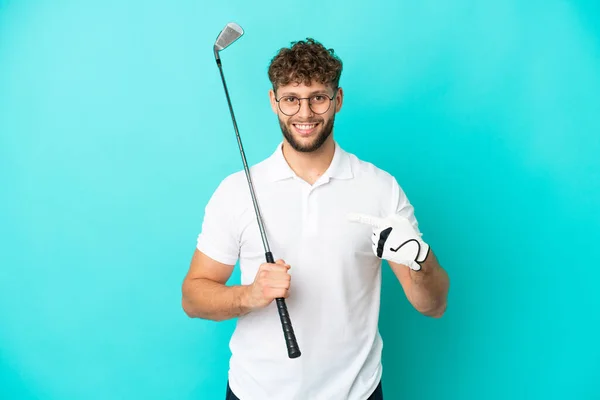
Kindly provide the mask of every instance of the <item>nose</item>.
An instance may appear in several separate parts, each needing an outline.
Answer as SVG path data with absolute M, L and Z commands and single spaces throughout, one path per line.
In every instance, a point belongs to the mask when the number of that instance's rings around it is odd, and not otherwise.
M 301 100 L 300 101 L 300 109 L 297 114 L 300 117 L 311 117 L 313 116 L 313 112 L 310 107 L 309 100 L 310 99 L 303 99 Z

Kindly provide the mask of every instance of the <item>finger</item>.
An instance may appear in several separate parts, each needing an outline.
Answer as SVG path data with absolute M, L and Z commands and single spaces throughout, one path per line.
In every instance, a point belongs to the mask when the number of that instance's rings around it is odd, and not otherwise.
M 383 228 L 389 226 L 385 219 L 365 214 L 357 213 L 350 213 L 347 217 L 349 221 L 354 222 L 365 224 L 373 227 L 374 228 Z
M 265 286 L 264 288 L 264 292 L 262 292 L 266 294 L 270 292 L 270 293 L 277 292 L 282 293 L 289 290 L 289 287 L 283 286 Z
M 290 266 L 285 262 L 286 261 L 282 259 L 278 259 L 276 262 L 276 265 L 278 265 L 284 266 L 288 269 L 290 269 Z
M 287 289 L 290 287 L 290 281 L 288 280 L 270 280 L 266 282 L 266 286 L 270 288 L 274 288 Z
M 289 291 L 286 289 L 282 289 L 278 288 L 274 289 L 269 287 L 265 287 L 262 292 L 263 296 L 268 299 L 275 299 L 279 297 L 283 297 L 284 298 L 288 297 Z
M 288 284 L 291 280 L 291 275 L 286 272 L 277 272 L 270 271 L 262 273 L 258 278 L 258 280 L 262 286 L 270 286 L 276 284 L 278 285 L 283 282 Z
M 291 275 L 285 271 L 271 271 L 264 277 L 268 280 L 288 280 L 288 282 L 291 278 Z
M 266 290 L 265 291 L 265 295 L 269 297 L 270 298 L 287 298 L 290 292 L 286 289 L 278 288 L 270 288 Z
M 290 266 L 286 264 L 283 265 L 279 264 L 263 264 L 261 267 L 262 270 L 267 271 L 275 271 L 284 272 L 290 269 Z

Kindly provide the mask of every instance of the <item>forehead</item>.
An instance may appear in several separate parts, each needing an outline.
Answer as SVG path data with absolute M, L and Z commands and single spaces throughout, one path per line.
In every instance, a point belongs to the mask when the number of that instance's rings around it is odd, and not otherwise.
M 293 95 L 306 96 L 310 95 L 314 93 L 328 93 L 332 92 L 332 88 L 328 85 L 317 82 L 312 82 L 309 86 L 304 83 L 298 83 L 294 82 L 286 85 L 279 86 L 276 92 L 280 95 Z

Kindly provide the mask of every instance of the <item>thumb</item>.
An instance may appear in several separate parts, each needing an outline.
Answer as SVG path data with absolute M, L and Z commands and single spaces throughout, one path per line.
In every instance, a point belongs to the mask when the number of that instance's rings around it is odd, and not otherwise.
M 276 260 L 275 264 L 285 266 L 287 266 L 289 270 L 290 266 L 286 264 L 286 263 L 283 259 L 279 259 L 277 260 Z
M 382 218 L 377 217 L 365 214 L 357 213 L 351 213 L 347 215 L 348 220 L 352 222 L 360 223 L 368 225 L 374 228 L 383 228 L 389 226 L 389 222 Z

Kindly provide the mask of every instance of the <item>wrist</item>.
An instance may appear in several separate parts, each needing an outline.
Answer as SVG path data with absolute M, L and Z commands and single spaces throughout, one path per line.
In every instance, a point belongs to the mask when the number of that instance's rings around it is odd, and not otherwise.
M 252 300 L 251 292 L 252 286 L 250 285 L 240 285 L 240 293 L 239 297 L 240 307 L 241 313 L 244 314 L 248 313 L 254 309 L 254 306 Z

